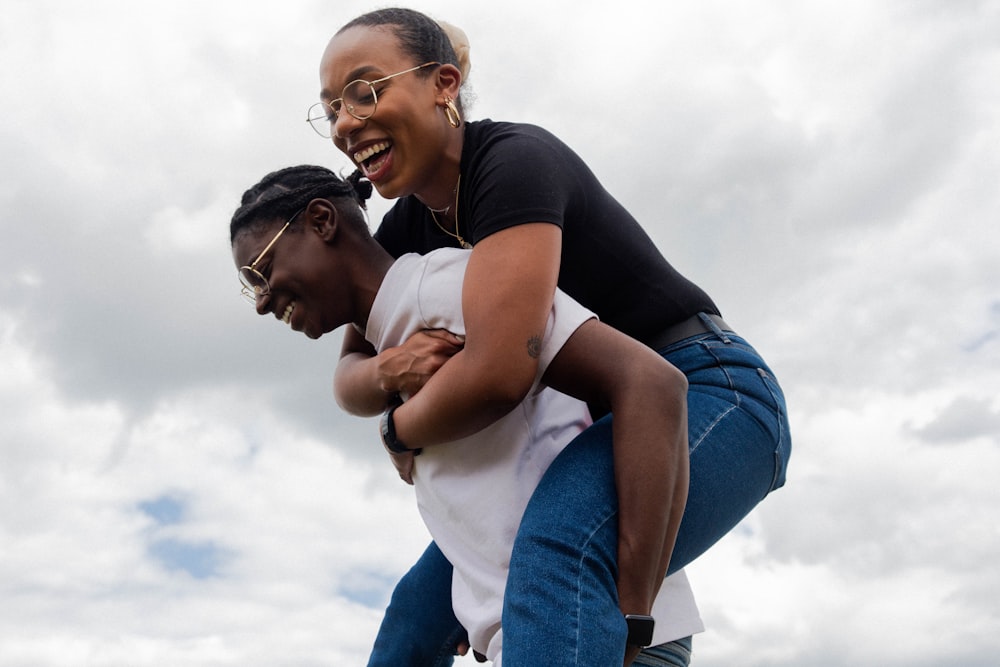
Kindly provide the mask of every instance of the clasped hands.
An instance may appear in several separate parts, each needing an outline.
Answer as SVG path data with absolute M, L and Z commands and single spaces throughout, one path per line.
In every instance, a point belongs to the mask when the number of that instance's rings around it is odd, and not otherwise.
M 407 397 L 415 395 L 442 365 L 463 348 L 465 338 L 443 329 L 427 329 L 414 334 L 401 345 L 384 351 L 378 355 L 378 376 L 381 389 L 388 395 L 399 394 Z M 414 460 L 414 453 L 394 453 L 387 450 L 391 460 L 401 479 L 408 484 L 413 484 L 412 475 Z

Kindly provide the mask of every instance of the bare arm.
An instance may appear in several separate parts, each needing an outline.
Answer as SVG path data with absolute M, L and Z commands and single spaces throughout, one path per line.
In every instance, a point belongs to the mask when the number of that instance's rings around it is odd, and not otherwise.
M 688 482 L 687 380 L 683 374 L 648 347 L 594 319 L 582 325 L 565 344 L 547 369 L 543 380 L 551 387 L 586 401 L 600 404 L 610 409 L 613 415 L 613 452 L 619 509 L 618 563 L 619 569 L 618 590 L 622 613 L 648 614 L 667 570 L 687 496 Z M 626 655 L 626 665 L 634 659 L 639 650 L 631 648 Z
M 341 355 L 334 377 L 334 394 L 339 406 L 349 413 L 360 416 L 373 416 L 385 409 L 390 397 L 397 393 L 416 394 L 433 374 L 453 355 L 461 349 L 463 342 L 460 338 L 444 330 L 425 330 L 412 335 L 403 345 L 388 349 L 376 356 L 374 348 L 351 326 L 345 332 Z
M 537 348 L 543 336 L 557 282 L 561 247 L 561 229 L 553 224 L 536 223 L 522 225 L 498 232 L 479 242 L 472 252 L 462 287 L 462 302 L 466 331 L 465 347 L 436 372 L 418 393 L 395 411 L 394 420 L 399 439 L 411 448 L 421 448 L 471 435 L 491 424 L 518 405 L 530 389 L 538 369 Z

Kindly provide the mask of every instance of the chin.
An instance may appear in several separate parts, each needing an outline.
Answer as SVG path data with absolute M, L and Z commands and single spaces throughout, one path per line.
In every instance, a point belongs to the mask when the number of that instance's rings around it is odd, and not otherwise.
M 394 185 L 394 180 L 390 178 L 379 183 L 371 182 L 375 189 L 381 197 L 388 200 L 392 200 L 407 196 L 412 193 L 408 192 L 404 192 L 402 188 L 397 185 Z

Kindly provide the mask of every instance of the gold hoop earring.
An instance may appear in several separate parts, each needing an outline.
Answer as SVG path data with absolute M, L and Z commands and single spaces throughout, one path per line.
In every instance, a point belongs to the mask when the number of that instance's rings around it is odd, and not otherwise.
M 457 128 L 461 127 L 462 120 L 461 115 L 454 101 L 450 97 L 446 97 L 445 100 L 444 112 L 447 120 L 452 127 Z

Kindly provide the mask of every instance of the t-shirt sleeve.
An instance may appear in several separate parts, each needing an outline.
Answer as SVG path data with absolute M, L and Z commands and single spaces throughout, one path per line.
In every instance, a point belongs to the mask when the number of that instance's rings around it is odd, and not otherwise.
M 574 195 L 579 189 L 574 170 L 570 167 L 580 159 L 557 139 L 539 129 L 519 127 L 491 136 L 477 154 L 472 183 L 463 183 L 462 188 L 470 187 L 469 213 L 463 216 L 469 221 L 471 235 L 474 243 L 498 231 L 522 224 L 537 222 L 547 222 L 562 227 Z
M 551 362 L 571 336 L 583 323 L 592 318 L 596 318 L 595 314 L 561 291 L 557 289 L 554 297 L 552 310 L 548 321 L 539 359 L 538 374 L 535 378 L 538 383 Z

